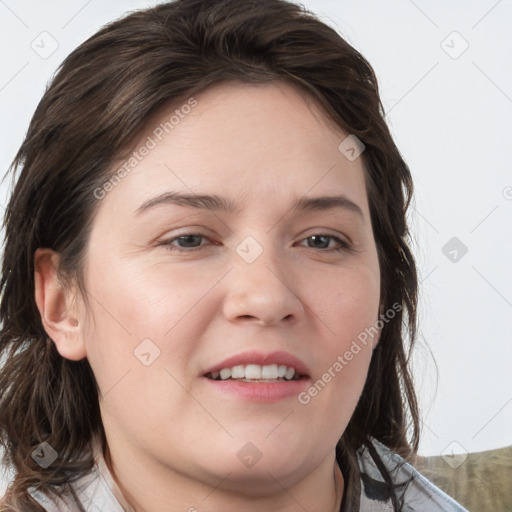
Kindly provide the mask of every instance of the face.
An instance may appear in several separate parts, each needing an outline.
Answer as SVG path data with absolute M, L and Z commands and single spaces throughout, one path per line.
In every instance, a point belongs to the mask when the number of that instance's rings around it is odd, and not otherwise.
M 213 87 L 188 102 L 157 113 L 136 146 L 134 160 L 102 191 L 90 238 L 84 274 L 91 316 L 83 336 L 86 352 L 102 393 L 100 403 L 108 444 L 142 465 L 178 472 L 200 481 L 216 483 L 229 472 L 232 485 L 250 478 L 254 489 L 271 474 L 285 486 L 334 455 L 334 448 L 352 415 L 365 382 L 373 343 L 359 344 L 349 361 L 345 355 L 359 334 L 378 320 L 380 286 L 379 267 L 367 202 L 362 159 L 348 160 L 337 147 L 348 134 L 335 127 L 311 101 L 286 84 L 256 85 L 232 83 Z M 180 199 L 176 194 L 210 196 L 216 199 Z M 336 199 L 314 202 L 322 196 Z

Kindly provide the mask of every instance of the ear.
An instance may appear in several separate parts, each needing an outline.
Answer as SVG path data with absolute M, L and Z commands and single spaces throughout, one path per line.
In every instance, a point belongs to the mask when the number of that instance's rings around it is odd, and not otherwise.
M 59 255 L 55 251 L 40 248 L 36 250 L 34 260 L 35 300 L 40 313 L 43 326 L 49 337 L 53 340 L 60 355 L 64 358 L 77 361 L 86 357 L 86 349 L 82 334 L 84 321 L 80 322 L 80 315 L 77 302 L 73 299 L 78 296 L 76 289 L 65 290 L 58 277 Z

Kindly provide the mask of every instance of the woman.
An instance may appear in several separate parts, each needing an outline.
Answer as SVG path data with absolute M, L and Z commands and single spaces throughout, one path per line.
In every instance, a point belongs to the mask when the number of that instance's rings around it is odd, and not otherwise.
M 418 447 L 419 419 L 407 357 L 416 333 L 417 277 L 405 217 L 412 192 L 411 176 L 384 122 L 375 75 L 366 60 L 334 31 L 301 8 L 283 0 L 179 0 L 131 14 L 103 28 L 68 56 L 39 104 L 12 168 L 21 169 L 6 213 L 6 241 L 2 274 L 1 332 L 0 425 L 7 461 L 16 473 L 1 510 L 268 511 L 464 510 L 409 466 Z

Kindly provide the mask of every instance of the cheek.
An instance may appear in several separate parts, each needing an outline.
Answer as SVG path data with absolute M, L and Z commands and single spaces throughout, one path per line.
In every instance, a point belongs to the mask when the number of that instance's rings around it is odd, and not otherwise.
M 90 278 L 90 286 L 97 294 L 100 302 L 99 315 L 105 317 L 108 323 L 117 323 L 118 331 L 122 334 L 129 331 L 133 337 L 143 339 L 150 336 L 159 339 L 166 338 L 171 330 L 178 326 L 183 329 L 183 321 L 201 299 L 205 297 L 210 289 L 222 274 L 214 269 L 209 272 L 190 267 L 165 264 L 140 263 L 136 261 L 129 263 L 122 263 L 110 268 L 104 267 L 102 271 L 98 271 Z
M 351 268 L 344 269 L 330 279 L 325 281 L 312 300 L 312 304 L 317 304 L 318 315 L 322 320 L 327 329 L 329 342 L 327 351 L 331 357 L 347 351 L 354 340 L 358 340 L 362 345 L 371 344 L 373 340 L 371 334 L 375 334 L 374 327 L 378 319 L 380 295 L 380 279 L 377 268 L 359 266 Z
M 186 371 L 191 352 L 194 348 L 194 339 L 198 339 L 207 319 L 201 301 L 213 284 L 204 277 L 191 272 L 181 272 L 136 266 L 120 263 L 114 266 L 96 265 L 94 272 L 88 272 L 87 286 L 91 313 L 91 318 L 85 335 L 88 358 L 101 390 L 111 389 L 129 371 L 147 385 L 160 386 L 159 382 L 151 382 L 155 377 L 155 368 L 170 368 L 177 378 Z M 194 322 L 189 321 L 193 313 Z M 148 362 L 152 363 L 147 367 L 143 364 Z
M 380 281 L 377 268 L 369 266 L 347 269 L 324 281 L 322 290 L 318 289 L 316 294 L 311 297 L 311 305 L 316 304 L 316 312 L 324 328 L 325 335 L 320 341 L 323 347 L 318 346 L 318 352 L 321 356 L 320 372 L 314 376 L 312 385 L 303 396 L 299 398 L 299 403 L 306 405 L 310 402 L 316 408 L 325 411 L 326 416 L 333 418 L 332 410 L 338 411 L 338 418 L 332 425 L 336 431 L 342 431 L 348 422 L 363 389 L 372 355 L 373 344 L 378 340 L 378 331 L 376 325 L 378 318 L 380 291 Z
M 110 422 L 113 429 L 130 431 L 133 436 L 157 425 L 172 425 L 173 411 L 185 410 L 189 407 L 187 395 L 180 384 L 184 382 L 193 345 L 193 331 L 197 333 L 197 327 L 193 322 L 179 321 L 185 317 L 193 297 L 175 293 L 162 279 L 152 281 L 150 276 L 138 274 L 131 268 L 123 268 L 119 265 L 107 272 L 97 273 L 88 283 L 94 299 L 90 299 L 92 318 L 87 337 L 87 355 L 101 393 L 105 398 L 100 401 L 103 422 Z M 153 432 L 154 436 L 164 436 L 163 431 Z

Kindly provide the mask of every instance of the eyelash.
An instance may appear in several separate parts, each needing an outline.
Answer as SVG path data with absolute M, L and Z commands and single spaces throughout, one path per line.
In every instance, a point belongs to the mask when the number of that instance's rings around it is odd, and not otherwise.
M 163 240 L 159 245 L 165 246 L 170 251 L 176 251 L 186 253 L 194 252 L 204 247 L 204 244 L 197 247 L 183 248 L 171 245 L 173 242 L 182 238 L 193 237 L 201 237 L 205 239 L 209 238 L 204 235 L 197 233 L 186 233 L 167 240 Z M 340 246 L 340 247 L 332 249 L 319 249 L 319 252 L 356 252 L 356 251 L 351 244 L 333 235 L 320 233 L 317 233 L 309 236 L 301 240 L 301 242 L 315 237 L 323 237 L 335 240 Z M 312 247 L 308 247 L 306 248 L 315 249 Z

